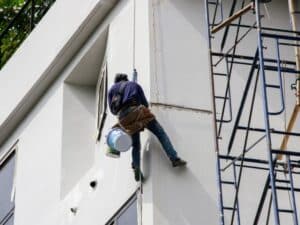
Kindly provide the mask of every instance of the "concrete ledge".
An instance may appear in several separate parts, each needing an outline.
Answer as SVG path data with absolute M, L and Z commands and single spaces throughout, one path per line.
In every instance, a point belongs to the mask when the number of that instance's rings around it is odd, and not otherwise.
M 58 77 L 60 73 L 96 28 L 116 4 L 118 0 L 88 0 L 84 1 L 76 0 L 67 0 L 65 1 L 57 1 L 36 28 L 24 42 L 14 55 L 0 72 L 0 102 L 1 106 L 0 119 L 0 146 L 4 143 L 6 139 L 14 130 L 32 108 L 52 82 Z

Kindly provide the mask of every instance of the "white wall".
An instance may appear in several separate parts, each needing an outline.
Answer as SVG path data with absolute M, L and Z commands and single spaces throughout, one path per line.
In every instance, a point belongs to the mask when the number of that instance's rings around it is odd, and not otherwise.
M 23 131 L 19 136 L 17 170 L 16 189 L 16 199 L 15 224 L 25 224 L 36 223 L 49 214 L 49 212 L 56 208 L 60 201 L 61 153 L 62 145 L 61 147 L 62 127 L 62 110 L 63 92 L 62 87 L 58 87 L 56 91 L 48 93 L 43 102 L 39 104 L 33 113 L 33 118 Z M 49 217 L 49 222 L 55 223 L 53 217 Z
M 104 40 L 100 36 L 106 30 L 105 27 L 110 23 L 107 51 L 107 56 L 109 80 L 110 86 L 116 72 L 125 72 L 129 74 L 132 72 L 132 16 L 133 8 L 131 2 L 123 1 L 107 19 L 86 45 L 73 60 L 61 75 L 61 79 L 57 81 L 61 95 L 58 97 L 51 97 L 51 101 L 60 101 L 59 106 L 53 106 L 56 110 L 60 109 L 61 126 L 60 139 L 56 139 L 53 143 L 62 143 L 62 146 L 55 148 L 59 158 L 56 173 L 50 175 L 57 180 L 63 179 L 62 183 L 49 184 L 49 187 L 56 186 L 55 195 L 55 203 L 43 208 L 44 213 L 37 209 L 32 213 L 36 216 L 35 221 L 39 221 L 39 224 L 104 224 L 132 194 L 137 188 L 131 169 L 131 152 L 123 154 L 119 160 L 107 158 L 105 155 L 105 138 L 101 138 L 101 143 L 96 145 L 96 154 L 94 158 L 85 162 L 88 167 L 81 165 L 81 159 L 75 156 L 73 151 L 80 148 L 81 153 L 84 154 L 84 149 L 81 148 L 82 142 L 71 148 L 70 147 L 64 148 L 67 142 L 66 133 L 70 129 L 68 121 L 73 118 L 66 118 L 68 111 L 73 111 L 75 117 L 82 118 L 91 118 L 83 121 L 88 123 L 93 116 L 85 116 L 81 117 L 78 110 L 68 106 L 72 103 L 68 97 L 64 88 L 65 96 L 63 103 L 62 86 L 62 82 L 69 74 L 73 74 L 73 70 L 80 71 L 77 65 L 87 66 L 82 60 L 89 49 L 93 48 L 98 40 Z M 144 86 L 147 94 L 149 93 L 149 82 L 149 73 L 147 64 L 148 60 L 147 53 L 148 49 L 147 40 L 148 36 L 144 29 L 137 32 L 138 39 L 142 48 L 137 49 L 137 54 L 141 57 L 137 60 L 136 67 L 141 75 L 139 78 Z M 27 211 L 33 210 L 29 205 L 25 210 L 25 203 L 21 204 L 20 202 L 26 199 L 25 193 L 21 192 L 16 202 L 20 206 L 16 212 L 16 217 L 20 224 L 34 220 Z M 109 115 L 103 133 L 106 134 L 109 128 L 116 122 L 115 118 Z M 95 178 L 98 182 L 98 188 L 93 192 L 89 186 L 89 182 Z M 18 185 L 20 189 L 24 186 L 24 179 L 29 176 L 29 171 L 24 168 L 23 178 Z M 32 122 L 27 123 L 26 136 L 30 136 L 32 127 L 37 125 Z M 21 166 L 28 160 L 29 155 L 22 155 L 19 161 Z M 44 202 L 41 195 L 36 195 L 37 205 L 42 206 Z M 31 174 L 32 179 L 43 182 L 43 181 L 36 178 L 41 174 L 37 171 Z M 39 186 L 33 187 L 29 184 L 33 192 L 38 193 L 43 190 Z M 70 211 L 71 206 L 78 208 L 77 214 L 73 215 Z M 81 168 L 85 167 L 80 173 L 72 174 L 77 168 L 79 164 Z M 23 147 L 20 142 L 19 151 L 27 151 L 23 148 L 29 148 L 29 144 Z M 51 155 L 54 150 L 50 146 L 44 149 Z M 74 98 L 76 105 L 81 109 L 85 108 Z M 49 113 L 46 107 L 42 117 L 46 117 Z M 141 10 L 146 10 L 148 5 L 143 3 Z M 143 17 L 147 22 L 147 14 L 140 12 Z M 89 136 L 89 132 L 85 132 L 81 129 L 82 135 Z M 74 174 L 77 178 L 82 177 L 76 185 Z M 37 119 L 41 116 L 34 114 L 32 118 Z M 60 190 L 64 192 L 63 199 L 60 195 Z M 84 101 L 84 104 L 92 101 L 90 96 L 88 101 Z M 20 134 L 20 141 L 23 141 L 23 134 Z M 50 166 L 46 161 L 44 167 Z M 87 154 L 93 152 L 87 149 Z M 138 25 L 143 27 L 144 23 Z M 46 98 L 42 101 L 49 101 Z M 91 95 L 83 95 L 86 97 Z M 86 160 L 86 156 L 82 155 Z M 63 169 L 66 167 L 67 171 Z M 61 164 L 62 168 L 58 165 Z
M 218 218 L 215 163 L 211 114 L 199 113 L 172 108 L 153 106 L 154 111 L 170 136 L 179 154 L 189 162 L 186 170 L 173 170 L 168 162 L 156 140 L 151 140 L 149 148 L 149 165 L 146 165 L 151 181 L 154 210 L 154 224 L 218 224 Z M 209 82 L 208 52 L 205 20 L 204 1 L 189 0 L 185 1 L 170 0 L 164 1 L 152 0 L 152 22 L 151 75 L 151 101 L 197 108 L 204 110 L 212 111 L 210 83 Z M 242 213 L 243 221 L 252 222 L 267 174 L 262 172 L 245 169 L 240 190 Z M 264 17 L 264 26 L 273 26 L 285 29 L 289 26 L 286 2 L 274 0 L 266 6 L 270 15 Z M 231 83 L 234 115 L 236 114 L 249 72 L 249 67 L 241 66 L 233 71 Z M 257 35 L 255 29 L 242 42 L 236 53 L 253 56 L 256 48 Z M 252 127 L 264 127 L 263 106 L 260 91 L 258 90 L 253 117 Z M 232 131 L 232 124 L 223 126 L 222 138 L 220 142 L 222 153 L 226 155 L 229 137 Z M 267 159 L 266 143 L 263 141 L 256 147 L 257 151 L 252 151 L 246 156 Z M 243 145 L 245 132 L 238 132 L 233 150 L 236 155 L 240 155 Z M 269 105 L 272 110 L 278 109 L 278 95 L 272 91 Z M 283 115 L 278 118 L 272 118 L 272 126 L 284 130 Z M 232 190 L 228 188 L 224 194 L 226 206 L 231 206 L 233 201 Z M 212 39 L 215 44 L 213 50 L 219 51 L 223 30 Z M 240 124 L 246 125 L 250 102 L 249 96 Z M 290 82 L 296 77 L 286 78 L 287 96 L 289 107 L 291 106 L 292 93 L 288 92 Z M 250 11 L 244 20 L 250 26 L 256 18 Z M 265 51 L 267 56 L 275 58 L 274 46 L 270 45 Z M 281 49 L 282 57 L 293 59 L 292 51 Z M 216 91 L 222 95 L 224 90 L 224 80 L 217 83 Z M 249 139 L 248 146 L 255 142 L 262 134 L 251 134 Z M 234 36 L 229 34 L 227 49 L 233 45 Z M 274 147 L 279 146 L 281 140 L 278 136 L 273 139 Z M 224 8 L 225 15 L 229 14 L 230 4 L 225 3 Z M 268 73 L 268 78 L 274 82 L 276 73 Z M 226 174 L 225 178 L 232 179 L 232 171 Z M 288 199 L 284 194 L 281 201 L 284 205 Z M 246 29 L 240 31 L 240 37 L 246 32 Z M 262 4 L 262 12 L 266 14 L 266 9 Z M 198 188 L 194 191 L 194 186 Z M 177 208 L 172 207 L 175 204 Z
M 153 111 L 169 135 L 179 155 L 188 162 L 187 168 L 172 168 L 170 163 L 156 139 L 150 139 L 149 152 L 144 153 L 149 157 L 149 168 L 148 175 L 152 183 L 153 205 L 154 210 L 153 219 L 153 224 L 167 225 L 198 224 L 218 224 L 216 193 L 215 172 L 215 159 L 214 155 L 210 89 L 209 79 L 207 70 L 208 64 L 204 9 L 202 1 L 175 1 L 152 1 L 151 9 L 153 10 L 152 20 L 153 24 L 151 28 L 152 36 L 152 51 L 151 102 L 171 104 L 193 108 L 198 108 L 199 112 L 188 110 L 180 110 L 172 108 L 153 106 Z M 149 183 L 145 183 L 146 191 Z M 151 224 L 144 221 L 145 224 Z
M 89 198 L 83 198 L 80 207 L 80 212 L 74 220 L 74 224 L 105 224 L 112 215 L 119 209 L 138 187 L 134 179 L 131 167 L 131 151 L 122 154 L 120 159 L 112 159 L 105 156 L 106 147 L 105 142 L 105 137 L 103 137 L 97 146 L 95 167 L 91 171 L 95 173 L 94 177 L 100 176 L 99 183 L 99 187 Z M 133 44 L 132 40 L 133 36 L 133 1 L 123 1 L 116 10 L 117 15 L 110 24 L 107 51 L 108 87 L 112 85 L 115 73 L 124 72 L 128 74 L 130 78 L 133 70 Z M 147 2 L 137 1 L 137 12 L 136 49 L 136 61 L 135 65 L 138 72 L 138 77 L 139 83 L 143 85 L 146 95 L 149 96 L 149 54 L 149 34 L 147 29 L 148 15 L 147 11 L 148 7 Z M 109 112 L 103 132 L 103 136 L 107 133 L 110 128 L 117 120 Z M 146 215 L 143 211 L 143 216 L 152 217 L 152 210 L 150 205 Z M 146 135 L 141 138 L 145 139 Z M 100 173 L 103 175 L 98 175 Z
M 215 172 L 215 157 L 214 153 L 211 94 L 208 70 L 207 45 L 203 2 L 194 0 L 136 1 L 136 60 L 133 66 L 133 1 L 120 1 L 118 5 L 106 19 L 94 32 L 77 54 L 73 54 L 70 64 L 65 63 L 63 71 L 56 74 L 59 78 L 27 117 L 2 148 L 1 152 L 7 150 L 16 139 L 20 138 L 17 168 L 16 212 L 15 217 L 16 225 L 31 224 L 51 225 L 55 224 L 92 225 L 104 224 L 132 194 L 138 187 L 131 170 L 131 152 L 123 153 L 120 159 L 112 159 L 105 156 L 105 135 L 98 144 L 92 145 L 92 139 L 85 139 L 93 136 L 94 116 L 91 110 L 95 94 L 90 91 L 93 87 L 80 87 L 80 95 L 84 100 L 80 101 L 70 95 L 78 91 L 64 92 L 75 88 L 64 88 L 64 81 L 76 77 L 76 81 L 81 81 L 81 72 L 86 70 L 89 75 L 89 86 L 98 76 L 98 70 L 88 68 L 94 65 L 99 69 L 103 59 L 98 62 L 93 58 L 89 62 L 88 57 L 103 55 L 107 30 L 109 26 L 106 56 L 108 69 L 109 87 L 112 83 L 115 73 L 120 72 L 131 74 L 134 65 L 139 73 L 138 79 L 151 102 L 173 104 L 200 109 L 199 111 L 181 110 L 153 105 L 152 109 L 171 139 L 180 156 L 188 162 L 187 168 L 172 168 L 159 143 L 150 133 L 144 132 L 142 136 L 143 166 L 146 181 L 143 186 L 142 205 L 142 222 L 146 225 L 218 224 L 217 196 Z M 241 190 L 246 200 L 243 206 L 247 208 L 243 215 L 246 221 L 253 215 L 253 208 L 257 206 L 256 196 L 250 199 L 248 193 L 255 190 L 258 194 L 261 190 L 259 184 L 263 184 L 266 173 L 259 177 L 249 172 L 248 174 L 255 185 L 243 186 Z M 9 99 L 7 113 L 15 108 L 14 104 L 23 96 L 44 71 L 40 71 L 31 79 L 21 81 L 29 85 L 20 86 L 20 92 L 11 98 L 0 99 L 1 104 L 5 105 Z M 242 71 L 236 70 L 237 79 L 233 82 L 235 96 L 239 98 L 245 83 Z M 74 124 L 71 117 L 67 117 L 71 112 L 83 129 L 79 130 L 85 136 L 84 141 L 80 141 L 81 133 L 71 132 Z M 104 136 L 117 119 L 109 114 L 103 132 Z M 98 186 L 94 191 L 89 186 L 90 180 L 97 180 Z M 86 3 L 86 10 L 92 10 L 96 1 Z M 258 99 L 256 111 L 261 114 L 262 102 Z M 227 136 L 231 130 L 230 125 L 225 132 L 224 142 L 229 141 Z M 15 61 L 21 60 L 27 56 L 17 53 Z M 260 124 L 263 116 L 257 116 L 255 123 Z M 31 71 L 29 67 L 19 67 L 26 73 Z M 76 214 L 71 213 L 70 207 L 78 208 Z M 80 150 L 80 157 L 75 154 L 75 149 Z M 69 135 L 77 138 L 72 142 Z M 83 149 L 83 144 L 89 147 Z M 40 32 L 37 28 L 36 35 Z M 94 50 L 99 47 L 99 51 Z M 71 173 L 76 170 L 76 174 Z
M 151 96 L 153 101 L 165 103 L 171 103 L 179 105 L 186 105 L 190 107 L 205 109 L 210 110 L 211 105 L 209 99 L 205 97 L 200 98 L 200 93 L 209 93 L 209 81 L 206 75 L 206 70 L 208 63 L 206 44 L 207 43 L 205 34 L 206 30 L 204 12 L 202 1 L 191 0 L 185 1 L 165 1 L 151 0 L 153 6 L 152 31 L 153 44 L 152 48 L 154 56 L 153 61 L 153 68 L 151 82 L 154 87 Z M 186 102 L 189 96 L 195 97 L 198 100 Z M 181 90 L 189 90 L 189 95 L 182 94 Z
M 80 181 L 80 178 L 93 166 L 95 155 L 95 115 L 96 93 L 95 88 L 86 86 L 73 85 L 65 84 L 64 87 L 63 112 L 63 123 L 62 148 L 61 158 L 62 162 L 61 169 L 61 183 L 61 196 L 64 197 L 76 183 Z
M 130 15 L 132 15 L 132 5 L 126 1 L 122 1 L 108 17 L 104 23 L 95 30 L 93 34 L 78 54 L 73 56 L 71 62 L 65 66 L 64 71 L 59 74 L 59 78 L 52 87 L 14 133 L 0 150 L 5 151 L 16 138 L 20 139 L 19 145 L 17 189 L 15 220 L 17 224 L 92 224 L 104 224 L 131 195 L 137 189 L 130 166 L 131 155 L 128 151 L 120 160 L 110 159 L 105 156 L 104 137 L 99 144 L 95 145 L 93 149 L 87 149 L 87 154 L 92 155 L 96 149 L 96 155 L 89 159 L 84 154 L 84 149 L 80 148 L 82 157 L 75 157 L 74 152 L 79 146 L 64 148 L 67 140 L 65 135 L 70 128 L 67 122 L 73 118 L 66 118 L 67 111 L 72 110 L 69 106 L 72 102 L 63 88 L 63 81 L 70 75 L 77 77 L 74 73 L 82 71 L 82 67 L 86 68 L 87 73 L 94 71 L 87 62 L 85 56 L 90 54 L 93 49 L 106 39 L 101 36 L 106 35 L 108 25 L 111 23 L 110 40 L 109 40 L 107 56 L 109 72 L 109 83 L 110 85 L 116 72 L 132 72 L 132 58 L 128 56 L 132 54 L 132 21 Z M 90 118 L 81 122 L 89 123 L 93 116 L 80 116 L 78 109 L 86 115 L 94 113 L 90 111 L 94 93 L 81 96 L 89 99 L 80 103 L 74 98 L 77 107 L 73 116 L 80 118 Z M 81 129 L 82 135 L 91 137 L 95 144 L 96 126 L 96 120 L 93 120 L 93 131 L 89 124 L 84 124 L 88 130 Z M 109 115 L 104 133 L 104 135 L 116 120 Z M 100 183 L 95 191 L 90 190 L 89 182 L 95 179 Z M 77 170 L 77 164 L 81 169 L 80 174 L 76 172 L 76 177 L 81 179 L 76 183 L 71 169 Z M 78 207 L 77 215 L 71 214 L 70 207 Z M 140 61 L 141 67 L 148 68 L 141 63 L 146 63 L 146 59 Z M 83 157 L 87 159 L 84 166 L 81 161 Z M 146 77 L 148 73 L 145 69 L 141 71 Z M 68 168 L 68 172 L 64 173 L 62 167 Z M 99 70 L 93 75 L 88 75 L 98 77 Z M 87 109 L 80 104 L 89 104 Z M 97 67 L 103 63 L 99 60 Z M 64 190 L 64 196 L 59 195 Z M 76 133 L 77 142 L 79 133 Z M 103 51 L 102 46 L 98 51 Z M 83 87 L 79 89 L 90 89 Z M 88 146 L 92 142 L 88 141 Z
M 116 0 L 91 0 L 83 1 L 66 0 L 62 1 L 56 1 L 52 7 L 29 36 L 18 49 L 14 55 L 0 71 L 0 83 L 4 85 L 0 88 L 0 100 L 1 104 L 0 121 L 0 146 L 5 140 L 24 118 L 31 108 L 39 99 L 43 95 L 43 91 L 56 79 L 58 74 L 64 69 L 64 67 L 78 51 L 106 15 L 116 3 Z

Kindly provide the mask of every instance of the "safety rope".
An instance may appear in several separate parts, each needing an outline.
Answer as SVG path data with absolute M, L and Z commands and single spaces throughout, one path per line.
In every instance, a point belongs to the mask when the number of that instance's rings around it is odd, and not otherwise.
M 136 68 L 136 0 L 133 0 L 133 19 L 132 26 L 133 24 L 132 31 L 132 65 L 133 71 L 132 80 L 133 82 L 137 82 L 137 78 L 138 74 Z M 139 177 L 139 181 L 138 185 L 137 196 L 139 208 L 139 216 L 138 221 L 139 225 L 142 225 L 142 196 L 143 190 L 141 166 L 141 148 L 140 151 L 140 166 L 139 171 L 140 169 Z
M 161 56 L 157 53 L 158 45 L 157 47 L 158 43 L 156 34 L 156 22 L 158 26 L 158 21 L 157 22 L 156 19 L 155 10 L 156 6 L 155 5 L 155 1 L 152 1 L 152 24 L 153 34 L 153 38 L 154 56 L 155 54 L 153 61 L 154 59 L 154 65 L 153 69 L 154 73 L 154 80 L 156 88 L 155 89 L 155 94 L 156 98 L 155 100 L 156 102 L 160 102 L 159 98 L 160 92 L 159 94 L 158 76 L 158 72 L 157 68 L 158 66 L 158 62 L 157 58 Z M 158 20 L 158 16 L 157 15 L 157 20 Z
M 132 21 L 133 26 L 132 31 L 133 29 L 132 38 L 133 41 L 132 46 L 132 62 L 133 72 L 132 81 L 137 82 L 137 78 L 136 61 L 136 30 L 136 0 L 133 0 L 133 23 Z
M 132 42 L 133 49 L 132 60 L 133 66 L 132 64 L 133 69 L 136 69 L 135 58 L 135 56 L 136 52 L 135 54 L 136 42 L 135 44 L 136 40 L 136 0 L 133 0 L 133 39 L 132 37 L 133 43 Z

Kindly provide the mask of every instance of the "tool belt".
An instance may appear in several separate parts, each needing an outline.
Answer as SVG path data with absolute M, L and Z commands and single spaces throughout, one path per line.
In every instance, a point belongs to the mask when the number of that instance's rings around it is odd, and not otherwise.
M 118 113 L 118 117 L 119 119 L 124 117 L 125 116 L 134 109 L 138 106 L 138 105 L 135 99 L 131 100 L 123 105 L 121 109 L 120 109 Z
M 149 122 L 155 119 L 154 113 L 153 115 L 150 110 L 143 105 L 138 105 L 140 106 L 131 106 L 126 109 L 126 110 L 130 110 L 123 116 L 119 117 L 119 121 L 118 125 L 126 132 L 130 135 L 131 135 L 139 131 L 141 131 L 147 126 Z

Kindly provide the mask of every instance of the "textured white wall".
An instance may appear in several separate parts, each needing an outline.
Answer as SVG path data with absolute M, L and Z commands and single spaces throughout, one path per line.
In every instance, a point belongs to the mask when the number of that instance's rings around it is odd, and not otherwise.
M 153 25 L 152 30 L 153 46 L 152 50 L 155 53 L 153 71 L 151 79 L 152 86 L 154 87 L 151 93 L 152 101 L 165 103 L 169 103 L 210 110 L 211 105 L 209 98 L 202 95 L 209 93 L 209 82 L 207 77 L 205 68 L 208 66 L 208 62 L 206 44 L 207 43 L 205 33 L 206 32 L 204 12 L 202 1 L 191 0 L 185 1 L 158 1 L 151 1 L 154 8 L 152 21 Z M 188 95 L 183 94 L 181 90 L 190 90 Z M 196 98 L 196 101 L 188 101 L 188 98 Z
M 105 156 L 105 138 L 90 151 L 96 150 L 96 156 L 87 164 L 90 169 L 82 165 L 82 158 L 75 157 L 70 148 L 63 148 L 64 139 L 63 128 L 69 118 L 63 121 L 64 111 L 73 109 L 68 107 L 72 102 L 63 96 L 63 81 L 75 71 L 82 71 L 80 67 L 90 68 L 86 65 L 85 55 L 89 54 L 90 50 L 98 45 L 97 41 L 103 41 L 102 35 L 106 35 L 107 26 L 112 22 L 110 34 L 113 38 L 109 39 L 108 50 L 109 86 L 116 72 L 125 72 L 130 73 L 132 69 L 132 23 L 132 5 L 127 1 L 122 1 L 112 14 L 108 16 L 107 20 L 98 28 L 78 54 L 73 56 L 71 63 L 65 67 L 59 78 L 52 87 L 14 133 L 1 150 L 5 151 L 16 138 L 20 138 L 19 149 L 18 166 L 17 170 L 18 176 L 17 181 L 18 193 L 16 199 L 16 223 L 21 225 L 33 223 L 38 224 L 104 224 L 131 195 L 137 189 L 130 166 L 131 153 L 127 152 L 120 160 L 110 159 Z M 80 172 L 83 176 L 75 185 L 71 168 L 78 166 L 85 169 Z M 81 129 L 82 134 L 92 138 L 95 145 L 96 130 L 91 129 L 88 124 L 88 130 Z M 67 166 L 69 170 L 64 176 L 72 176 L 65 179 L 71 181 L 66 188 L 62 182 L 62 166 Z M 104 133 L 115 123 L 116 119 L 109 115 Z M 95 178 L 99 183 L 95 192 L 90 189 L 89 182 Z M 93 95 L 85 95 L 81 96 L 89 99 L 82 104 L 93 102 Z M 78 207 L 78 212 L 75 217 L 70 211 L 70 207 Z M 77 108 L 72 115 L 79 118 L 92 118 L 79 115 Z M 64 189 L 68 191 L 63 199 L 59 193 Z M 76 106 L 84 111 L 84 107 L 77 102 L 75 97 Z M 147 57 L 139 64 L 144 68 L 148 67 L 141 64 L 146 63 Z M 148 71 L 144 69 L 143 74 L 147 77 Z M 80 153 L 84 154 L 83 148 Z M 64 103 L 66 108 L 62 109 Z M 89 122 L 84 119 L 82 122 Z M 149 36 L 144 33 L 144 37 Z M 67 100 L 67 104 L 62 101 Z
M 144 164 L 150 163 L 148 174 L 152 182 L 153 207 L 154 209 L 153 224 L 167 225 L 198 224 L 218 224 L 216 193 L 212 121 L 209 77 L 207 72 L 208 64 L 204 9 L 202 2 L 193 0 L 185 1 L 152 1 L 153 18 L 152 37 L 153 53 L 151 84 L 151 101 L 160 103 L 173 104 L 204 110 L 200 112 L 153 106 L 153 109 L 159 120 L 169 135 L 179 155 L 189 163 L 186 169 L 178 168 L 174 169 L 163 152 L 161 147 L 156 139 L 151 139 L 149 148 L 150 160 Z M 146 182 L 145 191 L 148 184 Z
M 151 141 L 149 148 L 151 153 L 149 175 L 152 180 L 152 190 L 154 210 L 154 224 L 218 224 L 216 180 L 212 125 L 212 115 L 187 111 L 178 111 L 174 108 L 166 109 L 159 107 L 154 107 L 157 116 L 166 129 L 178 151 L 189 163 L 186 170 L 178 171 L 171 168 L 159 145 Z M 169 0 L 165 1 L 153 0 L 153 4 L 152 55 L 153 75 L 151 79 L 151 93 L 152 101 L 177 104 L 192 107 L 197 107 L 203 110 L 211 110 L 211 96 L 209 84 L 209 70 L 207 58 L 207 47 L 204 6 L 204 1 L 189 0 L 185 1 Z M 244 169 L 240 194 L 242 222 L 251 223 L 255 214 L 266 177 L 266 172 Z M 289 26 L 288 21 L 287 3 L 279 0 L 275 0 L 265 6 L 270 14 L 270 18 L 266 15 L 264 21 L 264 25 L 285 28 Z M 231 84 L 234 114 L 237 111 L 249 72 L 249 67 L 241 67 L 233 71 Z M 256 32 L 254 31 L 242 41 L 237 53 L 241 54 L 254 55 L 257 39 Z M 264 127 L 262 96 L 258 93 L 255 104 L 252 126 Z M 264 140 L 255 148 L 259 151 L 249 152 L 246 156 L 267 159 L 266 144 Z M 223 126 L 222 139 L 220 143 L 222 151 L 227 147 L 232 125 Z M 244 132 L 239 132 L 236 137 L 233 152 L 240 153 L 244 143 Z M 278 109 L 278 94 L 271 92 L 269 105 L 272 110 Z M 231 190 L 225 188 L 225 206 L 232 206 L 234 197 Z M 272 118 L 272 125 L 284 130 L 283 117 Z M 289 106 L 294 98 L 288 90 L 290 82 L 296 77 L 286 78 L 287 96 Z M 245 125 L 248 118 L 249 96 L 240 124 Z M 251 134 L 248 143 L 248 147 L 264 134 Z M 275 51 L 272 45 L 265 50 L 267 56 L 275 58 Z M 250 12 L 244 21 L 252 26 L 254 15 Z M 288 196 L 281 193 L 281 201 L 282 205 L 288 206 Z M 217 85 L 217 91 L 221 96 L 224 89 L 224 79 L 222 86 L 220 81 Z M 291 51 L 282 50 L 282 56 L 292 59 Z M 227 49 L 233 45 L 234 36 L 229 34 Z M 281 140 L 278 136 L 273 138 L 274 148 L 280 144 Z M 268 80 L 274 82 L 276 73 L 268 73 Z M 230 8 L 230 4 L 225 4 L 224 8 L 226 16 Z M 216 36 L 213 41 L 219 42 L 223 36 Z M 288 223 L 291 218 L 287 216 L 283 219 Z M 224 178 L 232 180 L 233 176 L 231 171 L 230 176 Z M 219 51 L 220 43 L 213 49 Z M 262 4 L 262 11 L 266 14 L 266 9 Z M 244 34 L 247 30 L 241 30 L 240 36 Z M 193 191 L 196 185 L 198 191 Z
M 139 83 L 143 86 L 149 101 L 199 108 L 200 112 L 153 106 L 152 109 L 168 134 L 180 156 L 189 162 L 186 169 L 173 169 L 164 154 L 157 140 L 147 132 L 143 132 L 143 169 L 147 180 L 144 185 L 142 212 L 144 225 L 218 224 L 215 166 L 212 125 L 211 101 L 209 84 L 206 33 L 203 2 L 193 0 L 172 0 L 164 1 L 155 0 L 151 1 L 137 1 L 136 46 L 136 67 L 139 73 Z M 63 147 L 64 140 L 63 127 L 68 121 L 64 121 L 63 82 L 73 71 L 89 70 L 87 64 L 82 65 L 82 60 L 99 41 L 103 41 L 103 34 L 109 25 L 109 36 L 107 48 L 107 57 L 109 80 L 109 86 L 112 84 L 115 72 L 125 72 L 131 75 L 133 67 L 132 55 L 133 23 L 133 1 L 123 0 L 94 33 L 77 55 L 73 55 L 71 64 L 65 67 L 58 80 L 10 138 L 1 150 L 9 149 L 9 144 L 20 138 L 17 168 L 16 225 L 32 224 L 51 225 L 55 224 L 92 225 L 104 224 L 137 188 L 130 166 L 131 152 L 124 153 L 119 160 L 105 157 L 105 137 L 92 150 L 90 143 L 88 159 L 85 166 L 81 165 L 80 179 L 78 183 L 71 173 L 74 168 L 81 163 L 81 159 L 72 154 L 72 150 Z M 20 81 L 20 92 L 6 99 L 0 94 L 0 104 L 9 103 L 3 113 L 3 119 L 15 107 L 16 101 L 19 101 L 45 69 L 45 65 L 31 77 Z M 255 178 L 255 186 L 246 186 L 241 189 L 247 200 L 249 192 L 260 192 L 260 186 L 256 185 L 264 182 L 265 174 L 259 177 L 249 172 L 249 177 Z M 238 78 L 233 84 L 236 96 L 242 91 L 245 82 L 242 71 L 234 71 Z M 63 162 L 67 162 L 69 170 L 66 176 L 71 175 L 68 186 L 61 186 Z M 252 215 L 250 208 L 256 206 L 255 198 L 249 198 L 245 206 L 249 208 L 243 215 Z M 103 135 L 117 120 L 109 114 L 105 125 Z M 91 190 L 88 183 L 95 178 L 98 182 L 97 190 Z M 86 8 L 80 12 L 92 10 L 97 1 L 87 2 Z M 22 65 L 19 70 L 31 74 L 31 68 Z M 88 99 L 90 109 L 93 99 L 93 94 L 85 95 Z M 21 53 L 17 53 L 15 60 L 27 58 Z M 74 216 L 70 211 L 71 206 L 79 209 Z M 261 103 L 258 99 L 256 111 L 261 113 Z M 83 133 L 88 136 L 92 128 L 88 127 Z M 258 117 L 256 124 L 262 123 L 262 117 Z M 59 195 L 65 187 L 65 196 Z M 41 32 L 37 28 L 33 36 Z M 87 116 L 88 121 L 92 121 L 92 116 Z M 95 149 L 95 158 L 90 157 Z M 4 79 L 2 84 L 10 85 Z M 11 70 L 5 69 L 5 74 Z M 85 155 L 82 147 L 81 154 Z M 79 27 L 74 26 L 75 31 Z M 1 88 L 0 92 L 6 90 Z
M 93 165 L 95 156 L 95 122 L 96 120 L 95 113 L 96 93 L 95 88 L 76 85 L 65 84 L 64 87 L 63 114 L 63 125 L 62 148 L 61 158 L 62 162 L 61 181 L 61 196 L 64 197 L 70 190 Z
M 12 132 L 42 95 L 45 88 L 48 88 L 52 81 L 56 79 L 58 74 L 77 52 L 90 35 L 116 2 L 116 0 L 94 0 L 80 1 L 66 0 L 64 1 L 57 1 L 33 31 L 29 37 L 25 40 L 14 55 L 0 72 L 0 83 L 4 85 L 0 89 L 0 101 L 2 105 L 0 115 L 0 146 L 8 136 Z
M 81 209 L 80 213 L 74 220 L 74 224 L 105 224 L 112 215 L 118 210 L 137 188 L 137 184 L 134 180 L 131 165 L 131 151 L 122 154 L 120 159 L 112 159 L 105 156 L 105 136 L 96 147 L 96 158 L 95 166 L 91 171 L 91 177 L 95 177 L 100 176 L 99 188 L 89 197 L 83 199 L 80 205 Z M 116 10 L 116 16 L 110 24 L 109 31 L 109 36 L 107 50 L 107 64 L 109 79 L 109 86 L 112 85 L 115 73 L 122 72 L 128 73 L 130 79 L 133 68 L 133 1 L 123 1 Z M 148 3 L 145 1 L 137 1 L 137 12 L 136 49 L 136 62 L 135 66 L 138 71 L 138 77 L 139 83 L 143 85 L 147 96 L 149 96 L 149 76 L 149 49 L 148 12 Z M 104 136 L 110 128 L 117 120 L 109 113 L 103 132 Z M 149 199 L 149 211 L 142 216 L 152 219 L 152 200 Z M 144 134 L 143 140 L 148 137 Z M 98 175 L 100 172 L 102 175 Z
M 0 101 L 6 105 L 1 111 L 0 118 L 2 123 L 39 78 L 45 71 L 53 60 L 64 47 L 66 43 L 80 27 L 83 22 L 100 1 L 96 0 L 87 0 L 83 5 L 82 1 L 66 0 L 68 1 L 57 1 L 45 16 L 45 17 L 34 30 L 25 42 L 21 46 L 1 72 L 1 82 L 6 84 L 2 89 L 1 87 Z M 35 58 L 39 56 L 38 64 L 31 61 Z M 12 93 L 9 99 L 3 97 L 11 92 Z M 51 46 L 48 45 L 51 39 Z M 66 14 L 66 9 L 68 9 L 68 14 Z M 8 75 L 11 79 L 6 79 Z M 27 56 L 30 51 L 30 57 Z M 21 79 L 22 77 L 26 77 L 26 79 Z M 18 66 L 15 66 L 17 62 Z
M 56 208 L 60 201 L 61 153 L 62 145 L 61 147 L 62 127 L 62 108 L 63 92 L 62 87 L 57 87 L 56 91 L 53 90 L 45 96 L 45 100 L 38 105 L 31 116 L 32 120 L 27 125 L 22 134 L 19 134 L 20 141 L 18 145 L 17 168 L 17 172 L 16 187 L 17 187 L 15 203 L 16 203 L 15 222 L 16 225 L 28 224 L 32 223 L 39 224 L 41 219 L 46 216 Z M 49 223 L 55 223 L 54 218 L 49 216 Z

